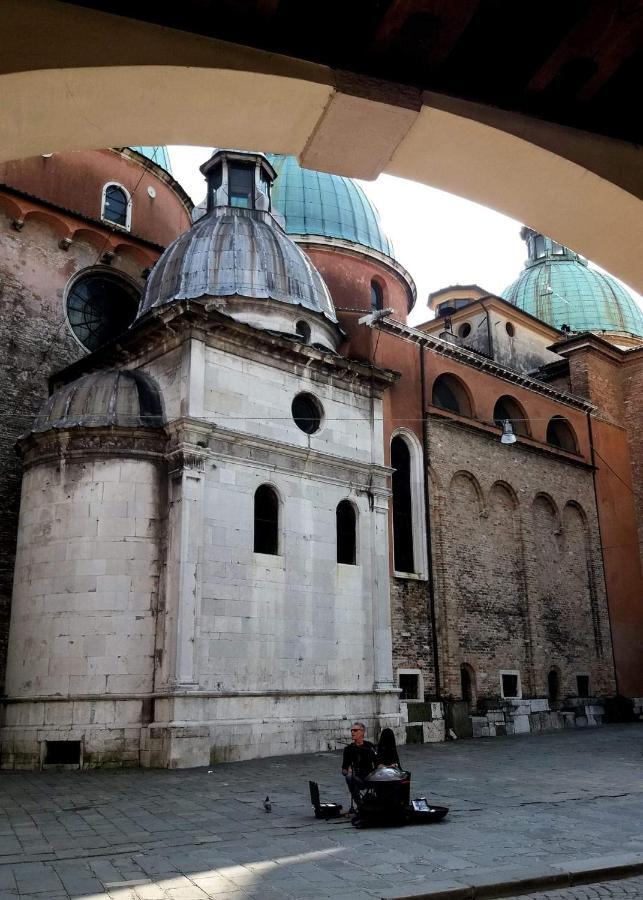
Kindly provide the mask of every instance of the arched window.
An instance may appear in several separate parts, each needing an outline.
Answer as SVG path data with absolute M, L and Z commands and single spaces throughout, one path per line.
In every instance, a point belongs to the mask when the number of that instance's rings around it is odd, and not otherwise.
M 555 669 L 551 669 L 548 674 L 548 696 L 550 701 L 554 702 L 559 699 L 560 689 L 560 684 L 558 671 Z
M 410 451 L 405 439 L 398 435 L 394 437 L 391 443 L 391 465 L 394 470 L 392 479 L 394 567 L 397 572 L 411 573 L 415 571 L 413 536 L 413 520 L 411 478 L 411 466 Z
M 577 441 L 574 432 L 569 423 L 564 417 L 558 416 L 554 416 L 548 424 L 546 439 L 549 444 L 572 453 L 578 453 Z
M 102 215 L 103 220 L 107 221 L 125 228 L 129 229 L 131 216 L 131 198 L 125 189 L 119 185 L 114 183 L 110 183 L 105 185 L 103 192 Z
M 342 500 L 338 505 L 336 509 L 337 563 L 352 565 L 356 565 L 356 513 L 353 504 L 347 500 Z
M 304 320 L 300 320 L 295 324 L 296 332 L 299 337 L 303 343 L 309 343 L 311 334 L 311 329 L 308 323 Z
M 270 486 L 265 484 L 256 489 L 254 500 L 254 552 L 271 555 L 278 555 L 279 549 L 279 501 L 276 491 Z
M 371 308 L 374 310 L 379 310 L 383 309 L 383 291 L 381 286 L 374 278 L 371 282 Z
M 458 378 L 449 374 L 439 375 L 434 382 L 432 392 L 432 405 L 465 416 L 471 417 L 472 413 L 470 401 L 465 388 Z
M 527 416 L 521 405 L 513 398 L 506 394 L 498 399 L 495 405 L 493 415 L 495 424 L 501 428 L 503 421 L 508 420 L 511 424 L 515 433 L 528 437 L 530 433 Z
M 92 351 L 118 336 L 128 329 L 136 317 L 140 296 L 136 287 L 124 278 L 103 269 L 88 270 L 71 281 L 68 287 L 66 297 L 66 309 L 68 321 L 74 335 L 86 350 Z

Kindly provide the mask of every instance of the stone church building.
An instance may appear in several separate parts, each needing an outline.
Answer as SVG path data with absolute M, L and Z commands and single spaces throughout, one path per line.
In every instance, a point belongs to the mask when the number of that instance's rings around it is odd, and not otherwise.
M 442 288 L 428 298 L 434 317 L 414 329 L 406 323 L 417 293 L 363 191 L 350 179 L 304 170 L 289 156 L 219 150 L 202 166 L 207 198 L 196 209 L 170 173 L 164 148 L 123 148 L 34 158 L 0 166 L 0 330 L 5 352 L 0 372 L 5 430 L 0 448 L 0 488 L 4 502 L 0 602 L 0 763 L 6 767 L 129 765 L 179 767 L 337 747 L 346 741 L 348 720 L 363 719 L 373 734 L 390 725 L 402 740 L 428 741 L 596 725 L 608 718 L 641 715 L 643 476 L 640 399 L 643 382 L 643 314 L 623 287 L 565 247 L 526 228 L 527 266 L 501 298 L 473 284 Z

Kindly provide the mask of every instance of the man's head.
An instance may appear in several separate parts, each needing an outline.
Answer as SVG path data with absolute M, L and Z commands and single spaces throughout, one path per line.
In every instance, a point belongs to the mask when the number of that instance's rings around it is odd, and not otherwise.
M 351 737 L 353 742 L 359 746 L 364 742 L 366 727 L 364 723 L 360 722 L 354 722 L 351 727 Z

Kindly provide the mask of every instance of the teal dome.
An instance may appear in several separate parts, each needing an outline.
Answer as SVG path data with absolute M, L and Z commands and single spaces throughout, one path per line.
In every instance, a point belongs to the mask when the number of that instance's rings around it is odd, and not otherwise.
M 393 245 L 382 228 L 377 211 L 360 186 L 350 178 L 304 169 L 293 155 L 266 154 L 278 175 L 272 189 L 272 204 L 274 209 L 285 217 L 285 229 L 288 234 L 333 238 L 359 244 L 377 251 L 394 259 Z
M 502 297 L 517 307 L 559 329 L 565 323 L 575 332 L 617 332 L 643 336 L 643 313 L 627 290 L 613 278 L 589 267 L 587 261 L 574 252 L 547 237 L 526 228 L 521 233 L 529 248 L 529 257 L 520 276 L 502 292 Z
M 161 167 L 170 174 L 172 174 L 171 166 L 168 152 L 166 146 L 135 146 L 130 148 L 143 155 Z

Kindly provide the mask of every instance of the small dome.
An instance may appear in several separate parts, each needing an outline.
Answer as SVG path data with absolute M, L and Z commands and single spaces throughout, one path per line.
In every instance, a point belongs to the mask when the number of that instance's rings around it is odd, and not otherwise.
M 150 309 L 176 301 L 201 298 L 238 296 L 255 299 L 269 298 L 320 313 L 333 322 L 337 321 L 333 304 L 327 288 L 320 275 L 302 251 L 283 231 L 268 211 L 218 205 L 171 244 L 157 262 L 150 276 L 138 314 L 139 318 Z
M 34 421 L 32 432 L 40 432 L 55 428 L 88 427 L 104 427 L 108 426 L 157 428 L 163 426 L 163 410 L 160 389 L 152 377 L 141 371 L 119 371 L 109 370 L 86 375 L 56 390 L 43 406 Z
M 272 190 L 272 206 L 285 217 L 285 226 L 287 234 L 336 238 L 359 244 L 377 251 L 394 259 L 393 245 L 383 229 L 376 209 L 359 185 L 352 179 L 302 168 L 294 156 L 273 154 L 265 154 L 278 175 Z
M 574 252 L 544 236 L 525 228 L 521 234 L 528 244 L 529 257 L 519 278 L 502 292 L 502 297 L 517 307 L 559 329 L 566 323 L 574 332 L 612 332 L 643 336 L 643 313 L 627 290 L 612 277 L 589 267 L 587 261 Z

